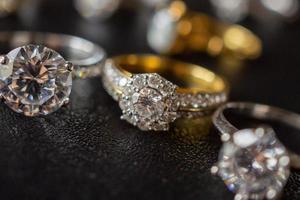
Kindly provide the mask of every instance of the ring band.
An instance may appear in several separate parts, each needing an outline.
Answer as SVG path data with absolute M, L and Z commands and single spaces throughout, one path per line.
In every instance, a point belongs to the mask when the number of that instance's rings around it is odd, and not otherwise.
M 0 94 L 6 104 L 12 109 L 27 116 L 31 116 L 46 115 L 55 111 L 68 102 L 71 90 L 73 78 L 85 78 L 100 75 L 102 66 L 104 63 L 106 55 L 103 49 L 97 45 L 87 40 L 74 36 L 62 34 L 31 32 L 21 31 L 11 32 L 0 32 L 0 37 L 1 51 L 4 47 L 15 48 L 7 54 L 0 57 Z M 64 59 L 61 55 L 62 54 L 67 60 Z
M 233 25 L 220 22 L 204 14 L 195 12 L 188 10 L 184 2 L 176 0 L 172 2 L 169 6 L 157 10 L 153 17 L 148 30 L 147 36 L 149 45 L 157 52 L 162 54 L 178 54 L 189 51 L 206 52 L 212 55 L 219 55 L 232 56 L 233 58 L 244 59 L 252 59 L 256 58 L 261 54 L 262 46 L 260 39 L 253 33 L 249 30 L 239 25 Z
M 239 130 L 228 121 L 224 115 L 224 111 L 229 110 L 233 110 L 250 117 L 261 120 L 270 120 L 279 122 L 300 130 L 300 115 L 278 108 L 260 104 L 236 102 L 236 103 L 228 103 L 220 107 L 215 113 L 213 117 L 213 122 L 221 134 L 221 138 L 223 142 L 222 148 L 219 154 L 219 160 L 216 166 L 212 167 L 212 172 L 216 173 L 220 176 L 231 191 L 236 192 L 237 199 L 274 199 L 278 196 L 285 184 L 289 176 L 290 171 L 289 166 L 300 168 L 300 156 L 287 150 L 276 137 L 275 132 L 270 126 L 261 126 L 255 129 L 251 128 Z
M 108 92 L 119 104 L 123 112 L 122 118 L 134 125 L 138 126 L 142 130 L 168 130 L 169 124 L 179 117 L 196 116 L 202 115 L 212 111 L 227 100 L 228 90 L 228 85 L 223 79 L 212 72 L 202 67 L 177 61 L 162 57 L 151 55 L 123 55 L 108 59 L 104 67 L 102 75 L 103 85 Z M 167 80 L 171 80 L 175 83 L 173 83 Z

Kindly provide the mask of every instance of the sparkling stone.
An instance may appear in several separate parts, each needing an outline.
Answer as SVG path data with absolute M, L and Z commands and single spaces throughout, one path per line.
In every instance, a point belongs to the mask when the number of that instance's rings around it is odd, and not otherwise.
M 149 79 L 149 86 L 153 87 L 154 88 L 158 88 L 161 83 L 160 82 L 160 78 L 156 76 L 150 76 Z
M 119 103 L 120 108 L 125 111 L 129 108 L 129 102 L 125 99 L 121 99 Z
M 1 66 L 0 71 L 0 77 L 4 74 L 8 77 L 4 80 L 5 85 L 2 89 L 2 94 L 7 105 L 15 111 L 30 116 L 36 116 L 40 114 L 48 114 L 60 108 L 70 95 L 72 84 L 72 74 L 66 65 L 66 61 L 55 51 L 43 46 L 35 45 L 27 45 L 15 49 L 8 53 L 7 56 L 10 62 L 5 66 Z M 12 72 L 7 76 L 7 71 Z
M 231 138 L 231 139 L 224 143 L 219 155 L 218 165 L 219 169 L 218 173 L 230 190 L 243 197 L 242 199 L 264 199 L 274 195 L 273 189 L 278 194 L 282 189 L 286 182 L 289 175 L 288 155 L 283 145 L 277 139 L 272 129 L 266 127 L 264 134 L 259 131 L 255 131 L 254 129 L 246 129 L 235 132 Z M 288 161 L 284 162 L 279 161 L 283 159 Z
M 138 127 L 142 130 L 165 130 L 168 128 L 168 124 L 176 119 L 176 112 L 178 108 L 178 100 L 174 98 L 176 86 L 172 86 L 173 91 L 168 91 L 168 96 L 163 94 L 167 92 L 163 89 L 158 89 L 152 84 L 149 82 L 153 81 L 152 77 L 156 77 L 158 82 L 164 85 L 167 84 L 167 85 L 172 84 L 163 78 L 156 74 L 138 74 L 134 76 L 132 82 L 128 82 L 125 87 L 127 92 L 124 92 L 122 100 L 120 102 L 120 107 L 123 111 L 125 119 L 133 124 L 137 124 Z
M 135 101 L 134 106 L 135 109 L 139 115 L 149 119 L 159 119 L 163 113 L 165 104 L 163 98 L 163 96 L 158 91 L 154 89 L 149 87 L 144 87 L 139 93 L 135 93 L 137 97 Z
M 146 81 L 147 81 L 145 76 L 143 75 L 139 75 L 141 76 L 136 76 L 133 81 L 133 85 L 138 88 L 141 88 L 145 86 L 146 85 Z
M 151 23 L 148 30 L 147 37 L 149 45 L 156 51 L 161 53 L 165 53 L 169 51 L 172 47 L 175 41 L 177 36 L 176 27 L 176 23 L 174 20 L 174 18 L 167 9 L 162 9 L 155 13 L 155 14 L 152 19 Z
M 119 82 L 119 86 L 124 87 L 126 85 L 127 81 L 127 79 L 125 78 L 120 78 Z

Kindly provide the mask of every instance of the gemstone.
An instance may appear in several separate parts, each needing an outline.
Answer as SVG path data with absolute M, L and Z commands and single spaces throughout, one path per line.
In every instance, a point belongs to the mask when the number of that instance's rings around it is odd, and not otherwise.
M 179 106 L 175 91 L 177 87 L 171 83 L 163 78 L 156 74 L 138 74 L 133 76 L 132 81 L 127 82 L 126 89 L 119 103 L 120 107 L 123 111 L 124 114 L 122 118 L 133 124 L 138 126 L 142 130 L 165 130 L 168 128 L 168 124 L 176 119 L 174 114 L 177 110 Z M 169 88 L 163 89 L 159 89 L 153 84 L 153 80 L 157 80 L 159 84 L 168 85 Z
M 272 128 L 259 128 L 257 129 L 246 129 L 240 130 L 233 134 L 231 138 L 226 142 L 223 145 L 219 155 L 218 167 L 219 169 L 218 173 L 230 190 L 237 193 L 237 198 L 244 199 L 274 199 L 276 195 L 281 191 L 287 180 L 289 175 L 289 157 L 285 148 L 276 137 Z
M 169 9 L 162 9 L 155 13 L 151 21 L 148 31 L 147 36 L 148 42 L 152 49 L 153 49 L 158 52 L 165 53 L 169 51 L 172 47 L 177 37 L 176 27 L 176 23 L 173 16 L 171 14 L 168 10 Z
M 133 105 L 135 109 L 139 115 L 149 119 L 159 119 L 163 113 L 164 111 L 164 105 L 165 103 L 163 97 L 161 93 L 155 89 L 148 87 L 144 87 L 139 93 L 135 93 L 134 96 L 136 96 L 136 100 L 134 101 L 134 105 Z
M 67 62 L 63 58 L 63 57 L 53 50 L 40 45 L 25 45 L 27 46 L 20 47 L 13 50 L 6 55 L 9 60 L 8 65 L 0 65 L 0 78 L 3 82 L 4 86 L 1 91 L 5 103 L 16 112 L 22 113 L 27 116 L 45 115 L 53 112 L 58 109 L 67 101 L 71 91 L 72 83 L 72 70 L 68 68 Z
M 126 85 L 127 81 L 127 79 L 125 78 L 120 78 L 118 84 L 120 87 L 124 87 Z

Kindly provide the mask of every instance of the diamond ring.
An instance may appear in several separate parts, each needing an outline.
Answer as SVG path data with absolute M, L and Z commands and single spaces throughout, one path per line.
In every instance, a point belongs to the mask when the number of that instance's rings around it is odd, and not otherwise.
M 142 130 L 169 130 L 169 124 L 179 117 L 190 117 L 202 115 L 212 111 L 227 100 L 228 87 L 225 81 L 214 73 L 206 69 L 196 65 L 184 63 L 153 55 L 124 55 L 108 59 L 103 69 L 102 78 L 104 87 L 111 96 L 118 102 L 123 114 L 121 118 L 138 127 Z M 179 87 L 166 79 L 172 80 L 182 87 Z
M 300 131 L 300 115 L 294 113 L 270 106 L 251 103 L 227 103 L 219 108 L 215 113 L 213 117 L 214 124 L 221 133 L 221 138 L 223 145 L 219 154 L 219 159 L 216 165 L 211 168 L 211 172 L 220 176 L 227 186 L 229 190 L 236 193 L 235 198 L 239 200 L 254 199 L 274 199 L 278 197 L 288 178 L 290 171 L 289 167 L 300 168 L 300 159 L 299 155 L 287 150 L 285 146 L 278 140 L 273 129 L 269 126 L 264 125 L 257 128 L 237 129 L 225 118 L 224 111 L 236 111 L 241 114 L 245 114 L 256 119 L 263 120 L 270 120 L 285 124 Z
M 249 30 L 241 26 L 228 24 L 220 22 L 204 14 L 198 13 L 188 10 L 184 2 L 183 1 L 175 0 L 167 6 L 157 10 L 152 19 L 148 29 L 147 36 L 148 42 L 152 49 L 161 54 L 177 54 L 188 51 L 199 52 L 207 52 L 212 55 L 220 55 L 227 56 L 239 59 L 252 59 L 257 57 L 260 55 L 262 46 L 259 38 Z
M 103 49 L 91 42 L 78 37 L 60 34 L 48 33 L 18 32 L 0 32 L 0 43 L 10 48 L 15 48 L 8 53 L 0 56 L 0 95 L 6 105 L 16 112 L 24 114 L 26 116 L 31 116 L 46 115 L 55 111 L 68 102 L 72 86 L 72 78 L 83 78 L 100 75 L 101 69 L 105 59 L 105 53 Z M 67 57 L 67 62 L 55 49 L 59 51 Z

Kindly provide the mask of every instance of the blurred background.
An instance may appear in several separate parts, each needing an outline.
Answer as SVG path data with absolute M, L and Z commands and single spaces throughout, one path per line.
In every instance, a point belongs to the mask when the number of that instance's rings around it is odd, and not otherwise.
M 216 161 L 220 144 L 217 133 L 213 129 L 211 134 L 207 134 L 207 122 L 200 121 L 182 122 L 168 134 L 161 133 L 153 134 L 142 133 L 119 119 L 119 110 L 117 105 L 104 91 L 98 78 L 81 82 L 75 81 L 71 110 L 64 110 L 48 117 L 37 119 L 30 119 L 18 116 L 4 106 L 1 106 L 0 149 L 0 199 L 158 199 L 232 199 L 232 195 L 218 178 L 212 177 L 209 172 L 210 166 Z M 227 24 L 237 23 L 249 29 L 261 39 L 262 45 L 261 56 L 251 60 L 242 60 L 210 55 L 205 52 L 185 52 L 169 56 L 185 61 L 205 66 L 223 75 L 231 85 L 230 100 L 259 102 L 279 106 L 300 113 L 300 66 L 300 28 L 299 9 L 300 5 L 298 0 L 186 0 L 187 9 L 207 14 Z M 66 33 L 86 38 L 104 47 L 109 56 L 125 53 L 159 53 L 151 47 L 149 35 L 155 14 L 161 9 L 169 5 L 172 0 L 0 0 L 0 30 L 30 30 L 34 31 Z M 300 173 L 294 170 L 282 196 L 283 199 L 300 199 Z M 298 142 L 285 136 L 283 131 L 281 136 L 286 144 L 299 149 Z M 157 20 L 163 27 L 167 26 L 164 20 Z

